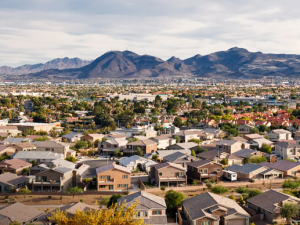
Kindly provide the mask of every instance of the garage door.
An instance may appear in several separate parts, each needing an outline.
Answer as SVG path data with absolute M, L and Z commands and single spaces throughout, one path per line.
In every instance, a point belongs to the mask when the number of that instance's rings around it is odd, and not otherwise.
M 246 219 L 232 219 L 227 221 L 229 222 L 226 224 L 231 225 L 246 225 Z

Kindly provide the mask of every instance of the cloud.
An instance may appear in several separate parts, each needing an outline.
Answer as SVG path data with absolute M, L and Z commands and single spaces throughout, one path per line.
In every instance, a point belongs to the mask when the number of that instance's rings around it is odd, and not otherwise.
M 259 1 L 217 0 L 212 1 L 200 0 L 189 0 L 185 1 L 173 0 L 126 0 L 85 0 L 11 0 L 9 1 L 0 1 L 0 65 L 16 66 L 28 63 L 32 64 L 43 62 L 60 57 L 78 57 L 89 60 L 97 57 L 110 50 L 124 50 L 128 49 L 139 54 L 150 54 L 166 59 L 174 55 L 183 59 L 199 54 L 203 55 L 218 51 L 226 50 L 235 46 L 246 48 L 251 51 L 259 51 L 271 53 L 291 53 L 300 54 L 299 36 L 300 32 L 298 26 L 300 19 L 298 10 L 300 2 L 295 0 L 286 1 L 272 0 Z

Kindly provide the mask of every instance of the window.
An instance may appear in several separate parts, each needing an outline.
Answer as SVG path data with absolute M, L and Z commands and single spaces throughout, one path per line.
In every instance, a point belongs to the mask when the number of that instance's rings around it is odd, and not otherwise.
M 123 179 L 127 179 L 128 177 L 128 175 L 123 175 Z
M 52 153 L 54 150 L 54 148 L 52 148 Z
M 201 225 L 210 225 L 210 221 L 202 221 Z
M 119 188 L 123 188 L 121 187 L 124 185 L 120 184 L 118 186 Z
M 29 159 L 26 159 L 26 162 L 29 162 Z
M 148 212 L 146 210 L 144 213 L 145 218 L 146 217 L 148 217 Z
M 184 176 L 185 174 L 185 172 L 181 172 L 181 176 Z
M 46 148 L 46 151 L 50 151 L 50 148 Z
M 100 188 L 105 188 L 105 185 L 100 185 Z
M 199 169 L 199 172 L 202 173 L 204 171 L 201 169 Z
M 162 173 L 159 173 L 159 176 L 162 176 Z
M 113 185 L 109 185 L 109 190 L 113 190 Z
M 105 179 L 105 176 L 100 176 L 100 179 Z
M 5 192 L 9 191 L 9 186 L 4 186 L 4 191 L 7 191 Z
M 152 211 L 153 213 L 153 215 L 161 215 L 161 211 L 159 210 L 155 210 L 157 211 Z
M 220 172 L 220 169 L 218 167 L 217 172 Z
M 208 173 L 208 169 L 203 169 L 203 174 L 207 174 Z
M 138 212 L 137 215 L 137 217 L 140 217 L 140 212 Z
M 112 178 L 109 176 L 107 176 L 106 179 L 109 180 Z
M 124 184 L 124 187 L 127 188 L 128 186 L 128 184 Z

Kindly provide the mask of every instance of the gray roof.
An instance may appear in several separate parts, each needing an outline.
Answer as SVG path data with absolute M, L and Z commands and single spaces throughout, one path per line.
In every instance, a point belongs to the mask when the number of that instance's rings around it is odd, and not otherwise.
M 222 145 L 226 145 L 230 146 L 235 144 L 236 143 L 240 141 L 230 140 L 222 140 L 216 143 L 217 146 Z
M 188 163 L 188 165 L 196 168 L 200 167 L 209 163 L 215 163 L 215 162 L 207 160 L 199 160 L 197 161 L 193 161 L 195 162 Z
M 221 155 L 222 151 L 218 150 L 212 150 L 208 151 L 205 151 L 198 154 L 196 155 L 200 158 L 209 159 L 209 160 L 213 160 L 217 157 Z
M 57 167 L 52 169 L 52 170 L 56 171 L 62 174 L 68 173 L 69 172 L 73 170 L 71 168 L 61 167 Z
M 179 158 L 184 157 L 182 156 L 187 156 L 183 153 L 179 152 L 175 152 L 175 153 L 165 156 L 163 159 L 167 161 L 172 162 L 178 159 Z
M 280 160 L 274 163 L 263 162 L 259 163 L 259 165 L 264 166 L 275 169 L 283 171 L 287 171 L 299 166 L 300 166 L 300 163 L 298 162 L 293 162 L 285 160 Z
M 172 147 L 173 150 L 173 147 L 177 147 L 178 145 L 178 150 L 183 149 L 190 149 L 195 147 L 199 145 L 193 142 L 188 142 L 186 143 L 177 143 L 173 145 L 172 145 L 168 147 Z
M 97 174 L 110 170 L 114 169 L 122 171 L 130 174 L 131 173 L 130 170 L 125 167 L 118 165 L 114 163 L 112 164 L 107 165 L 100 167 L 96 168 L 96 172 Z
M 79 138 L 83 136 L 83 134 L 81 133 L 76 132 L 72 132 L 67 134 L 66 134 L 61 137 L 64 138 L 69 138 L 70 139 L 75 137 L 78 136 Z
M 19 151 L 19 152 L 15 154 L 13 158 L 26 159 L 56 159 L 63 158 L 63 154 L 50 152 L 48 151 Z
M 0 181 L 1 183 L 5 183 L 9 185 L 13 185 L 11 186 L 25 182 L 28 182 L 29 180 L 29 178 L 25 176 L 19 176 L 15 174 L 8 172 L 7 173 L 1 174 L 0 177 Z
M 12 143 L 20 143 L 28 141 L 31 141 L 27 138 L 20 138 L 8 137 L 10 138 L 6 138 L 3 142 L 4 142 L 7 143 L 5 142 Z
M 61 147 L 65 148 L 65 147 L 69 146 L 69 144 L 61 142 L 55 141 L 34 141 L 33 143 L 36 147 L 40 147 L 47 148 L 47 147 L 52 148 L 57 147 Z
M 238 157 L 246 158 L 250 155 L 254 154 L 256 151 L 257 153 L 257 151 L 249 149 L 242 149 L 238 151 L 233 153 L 233 155 L 240 156 Z
M 193 221 L 199 218 L 206 217 L 210 218 L 214 220 L 218 220 L 218 216 L 213 215 L 211 211 L 215 210 L 215 206 L 219 206 L 223 208 L 221 209 L 227 210 L 227 213 L 231 213 L 231 209 L 234 209 L 236 213 L 238 213 L 248 217 L 250 217 L 250 215 L 240 206 L 234 201 L 228 198 L 215 194 L 208 192 L 207 192 L 185 200 L 181 203 Z
M 40 216 L 41 216 L 45 213 L 44 212 L 35 208 L 31 206 L 29 206 L 19 203 L 14 203 L 14 204 L 6 206 L 0 209 L 0 215 L 6 216 L 6 217 L 10 218 L 11 221 L 16 221 L 26 224 L 24 223 L 29 222 Z
M 127 207 L 131 205 L 136 201 L 137 201 L 141 204 L 138 205 L 136 209 L 138 210 L 149 209 L 166 209 L 166 204 L 164 198 L 157 196 L 153 194 L 148 193 L 144 191 L 140 191 L 129 195 L 125 196 L 119 199 L 118 198 L 118 203 L 126 201 L 127 205 Z
M 119 163 L 126 166 L 130 164 L 132 162 L 138 160 L 143 160 L 148 161 L 148 159 L 135 155 L 131 156 L 127 158 L 124 158 L 120 160 L 119 159 Z
M 246 174 L 248 174 L 259 169 L 263 167 L 263 166 L 255 164 L 249 163 L 245 164 L 243 166 L 234 164 L 226 168 L 228 170 L 241 173 Z
M 185 168 L 184 168 L 180 165 L 172 163 L 166 162 L 165 163 L 161 163 L 153 165 L 151 165 L 151 169 L 153 167 L 157 169 L 158 170 L 162 168 L 169 167 L 169 166 L 174 167 L 181 170 L 185 171 Z
M 268 211 L 273 213 L 277 213 L 280 212 L 280 206 L 283 200 L 284 201 L 290 199 L 294 201 L 296 201 L 300 203 L 300 199 L 277 191 L 271 189 L 261 194 L 254 197 L 248 199 L 247 202 L 257 206 Z

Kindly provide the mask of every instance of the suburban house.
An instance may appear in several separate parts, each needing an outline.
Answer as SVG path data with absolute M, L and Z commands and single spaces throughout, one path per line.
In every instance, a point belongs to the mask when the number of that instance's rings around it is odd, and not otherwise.
M 30 224 L 33 222 L 37 221 L 41 217 L 44 215 L 44 211 L 39 210 L 34 207 L 30 206 L 18 202 L 11 204 L 7 205 L 0 208 L 0 216 L 8 218 L 9 222 L 9 223 L 0 223 L 4 225 L 9 224 L 14 221 L 18 221 L 22 224 Z M 2 222 L 2 218 L 1 221 Z
M 125 190 L 129 188 L 131 188 L 131 171 L 125 167 L 113 163 L 108 165 L 96 168 L 97 178 L 97 190 L 100 191 L 105 191 L 109 190 L 113 191 L 118 190 L 118 191 Z
M 283 159 L 290 159 L 299 158 L 300 156 L 300 146 L 297 142 L 293 140 L 288 140 L 290 141 L 280 141 L 276 143 L 275 144 L 275 154 L 279 156 Z
M 65 190 L 70 187 L 78 185 L 73 182 L 73 171 L 71 168 L 61 167 L 56 167 L 51 169 L 35 174 L 35 179 L 32 180 L 32 191 L 60 191 Z
M 72 150 L 69 149 L 69 144 L 61 142 L 55 141 L 36 141 L 32 143 L 36 146 L 36 151 L 47 151 L 55 153 L 59 153 L 64 155 L 64 157 L 73 156 L 75 157 L 76 152 Z
M 208 192 L 204 193 L 196 196 L 185 200 L 182 203 L 182 211 L 179 211 L 178 216 L 180 225 L 212 225 L 216 224 L 225 225 L 249 225 L 250 215 L 237 203 L 233 200 L 219 195 Z
M 12 136 L 17 136 L 17 135 L 22 133 L 22 131 L 18 130 L 18 127 L 16 126 L 0 126 L 0 132 L 6 132 L 8 133 Z
M 129 154 L 129 155 L 136 152 L 136 150 L 140 147 L 144 154 L 145 154 L 153 152 L 157 150 L 157 143 L 149 139 L 144 139 L 146 140 L 139 140 L 134 142 L 128 143 L 127 144 L 127 149 L 123 151 Z
M 282 172 L 278 170 L 274 169 L 265 166 L 249 163 L 247 163 L 243 165 L 232 165 L 226 168 L 226 170 L 232 171 L 237 173 L 237 179 L 240 180 L 259 179 L 257 180 L 263 179 L 261 180 L 270 179 L 283 178 L 283 172 Z
M 18 176 L 17 174 L 13 174 L 13 173 L 8 172 L 6 173 L 0 174 L 0 192 L 4 192 L 9 193 L 14 189 L 18 190 L 18 189 L 26 187 L 30 181 L 30 178 L 25 176 Z
M 103 153 L 105 155 L 111 155 L 116 149 L 123 150 L 121 149 L 126 149 L 126 146 L 128 142 L 125 138 L 121 138 L 107 137 L 107 139 L 103 141 L 98 143 L 98 152 L 99 154 Z
M 166 148 L 169 150 L 193 150 L 197 148 L 198 146 L 198 144 L 193 142 L 189 142 L 185 143 L 178 143 L 171 145 Z
M 256 149 L 256 150 L 261 148 L 263 144 L 266 144 L 272 147 L 273 147 L 274 143 L 271 141 L 267 139 L 263 138 L 255 138 L 257 139 L 253 139 L 247 142 L 250 144 L 250 148 L 252 149 Z
M 176 144 L 176 139 L 173 139 L 171 134 L 164 134 L 156 137 L 154 137 L 149 140 L 155 141 L 157 144 L 157 149 L 165 149 L 169 146 L 175 144 Z
M 202 153 L 197 154 L 197 157 L 201 159 L 208 160 L 216 162 L 220 162 L 223 159 L 227 159 L 228 161 L 228 165 L 239 164 L 237 165 L 242 165 L 244 160 L 243 158 L 233 154 L 229 154 L 220 150 L 213 149 L 215 150 L 206 151 L 200 152 Z
M 25 142 L 21 143 L 17 143 L 12 145 L 16 150 L 16 152 L 23 151 L 36 151 L 36 146 L 33 144 L 29 142 Z
M 163 162 L 167 162 L 174 163 L 180 165 L 185 168 L 187 167 L 187 163 L 199 160 L 198 158 L 193 156 L 189 155 L 179 152 L 175 152 L 175 153 L 168 155 L 163 158 Z
M 13 155 L 16 151 L 16 148 L 13 147 L 8 145 L 0 145 L 0 155 L 3 156 L 5 154 L 9 156 Z
M 90 205 L 80 202 L 76 203 L 72 203 L 68 205 L 62 206 L 57 209 L 56 209 L 52 212 L 57 212 L 59 210 L 62 212 L 67 213 L 67 217 L 72 217 L 76 212 L 77 211 L 85 212 L 88 210 L 98 210 L 98 207 L 93 205 Z M 49 217 L 53 214 L 50 212 L 45 215 L 45 216 L 38 220 L 42 222 L 46 221 L 52 224 L 56 221 L 51 221 L 47 218 Z
M 22 160 L 18 159 L 10 159 L 12 160 L 8 160 L 0 161 L 0 172 L 3 173 L 9 172 L 11 173 L 18 174 L 16 175 L 24 174 L 25 170 L 27 171 L 26 174 L 29 173 L 29 169 L 31 168 L 32 164 Z
M 195 129 L 196 130 L 183 130 L 173 134 L 172 133 L 173 139 L 176 135 L 177 136 L 180 138 L 180 142 L 182 143 L 186 143 L 187 142 L 191 139 L 195 139 L 199 140 L 205 138 L 205 140 L 209 139 L 209 140 L 214 138 L 214 134 L 208 133 L 206 134 L 203 130 L 199 130 Z
M 84 135 L 80 133 L 76 132 L 72 132 L 67 134 L 66 134 L 62 136 L 62 141 L 67 141 L 65 142 L 73 143 L 77 141 L 79 141 L 82 139 L 80 138 L 84 136 Z
M 31 140 L 27 138 L 21 138 L 13 137 L 9 137 L 4 140 L 3 141 L 3 142 L 5 145 L 12 144 L 20 143 L 25 142 L 31 142 Z
M 245 134 L 243 137 L 247 140 L 249 141 L 252 140 L 260 138 L 264 138 L 264 136 L 256 133 L 252 134 Z
M 294 139 L 292 137 L 292 133 L 289 131 L 282 129 L 275 129 L 277 130 L 273 130 L 268 133 L 269 139 L 271 141 L 276 142 L 280 140 L 290 140 Z
M 145 172 L 149 173 L 150 169 L 150 166 L 153 165 L 157 164 L 157 163 L 150 159 L 149 159 L 135 155 L 134 155 L 127 158 L 125 157 L 119 160 L 119 165 L 123 166 L 127 168 L 131 171 L 138 169 L 141 171 L 145 171 Z
M 239 134 L 250 134 L 251 130 L 255 127 L 254 126 L 247 124 L 243 124 L 238 126 L 238 130 Z
M 295 203 L 300 204 L 300 199 L 296 197 L 291 196 L 287 194 L 283 193 L 271 189 L 258 195 L 248 199 L 247 201 L 248 205 L 248 209 L 249 208 L 255 211 L 260 214 L 264 214 L 264 218 L 268 223 L 272 223 L 276 221 L 279 222 L 282 218 L 280 213 L 282 206 L 286 203 Z M 298 219 L 300 218 L 295 218 Z
M 217 163 L 212 161 L 206 160 L 198 160 L 200 161 L 195 161 L 187 164 L 187 175 L 189 179 L 196 180 L 201 182 L 206 179 L 211 180 L 217 181 L 218 180 L 222 177 L 222 164 Z
M 300 176 L 300 164 L 299 162 L 295 162 L 284 160 L 278 160 L 278 161 L 273 163 L 263 162 L 259 163 L 259 165 L 266 166 L 266 167 L 275 169 L 283 172 L 284 174 L 284 176 Z
M 156 131 L 153 129 L 147 129 L 143 132 L 145 132 L 145 136 L 148 138 L 152 138 L 157 136 L 157 131 Z
M 159 187 L 164 186 L 168 187 L 173 186 L 177 187 L 181 185 L 187 185 L 186 169 L 183 167 L 177 164 L 171 163 L 165 162 L 167 163 L 161 163 L 151 166 L 149 175 L 149 179 L 150 183 L 155 184 Z
M 102 134 L 87 134 L 83 136 L 82 135 L 81 140 L 84 141 L 88 142 L 90 139 L 93 143 L 94 142 L 97 140 L 102 141 L 102 137 L 103 138 L 106 136 Z
M 226 135 L 226 133 L 219 128 L 204 128 L 202 129 L 205 133 L 209 133 L 214 135 L 214 138 L 224 138 Z
M 250 149 L 242 149 L 238 151 L 233 153 L 233 155 L 243 158 L 245 161 L 245 159 L 257 156 L 263 156 L 267 154 L 263 152 Z
M 118 199 L 117 203 L 120 204 L 126 202 L 126 204 L 125 211 L 128 206 L 131 206 L 135 201 L 139 202 L 139 205 L 134 209 L 139 211 L 136 216 L 137 218 L 142 217 L 145 223 L 155 225 L 163 225 L 167 224 L 166 205 L 164 197 L 160 197 L 144 191 L 140 191 L 123 197 Z
M 249 148 L 250 147 L 248 143 L 244 142 L 237 141 L 231 140 L 222 140 L 216 143 L 217 148 L 218 148 L 224 152 L 226 152 L 230 154 L 232 154 L 240 150 L 245 148 Z
M 13 156 L 14 159 L 19 159 L 28 162 L 32 163 L 34 161 L 38 164 L 42 163 L 49 162 L 56 159 L 63 159 L 64 157 L 64 155 L 62 154 L 50 152 L 40 151 L 20 151 Z

